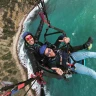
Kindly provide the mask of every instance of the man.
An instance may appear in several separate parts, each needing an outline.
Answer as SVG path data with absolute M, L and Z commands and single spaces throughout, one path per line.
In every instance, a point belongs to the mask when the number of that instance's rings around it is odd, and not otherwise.
M 47 67 L 48 67 L 56 71 L 58 73 L 56 74 L 62 75 L 64 74 L 69 66 L 66 66 L 70 63 L 73 64 L 74 62 L 75 61 L 77 61 L 88 58 L 96 58 L 96 52 L 74 52 L 72 53 L 71 51 L 70 56 L 66 51 L 61 49 L 62 50 L 58 49 L 60 50 L 52 50 L 52 49 L 47 47 L 47 45 L 42 45 L 44 46 L 40 47 L 39 51 L 41 55 L 45 56 L 47 59 L 46 58 Z M 75 68 L 72 67 L 71 70 L 78 73 L 92 76 L 95 80 L 96 78 L 96 72 L 93 70 L 85 66 L 78 63 L 79 62 L 75 62 L 75 65 L 74 63 Z M 90 37 L 90 42 L 87 42 L 91 44 L 92 44 L 92 40 Z
M 39 48 L 41 44 L 38 40 L 36 40 L 34 36 L 29 32 L 24 32 L 22 36 L 22 38 L 23 38 L 25 42 L 25 46 L 26 52 L 28 56 L 28 57 L 30 60 L 33 70 L 34 73 L 37 74 L 35 73 L 39 71 L 38 66 L 38 62 L 36 62 L 42 60 L 39 58 L 41 58 L 39 54 Z

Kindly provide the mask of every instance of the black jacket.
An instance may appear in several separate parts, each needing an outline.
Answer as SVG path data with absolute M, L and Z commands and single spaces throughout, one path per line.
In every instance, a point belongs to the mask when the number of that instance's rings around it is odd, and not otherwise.
M 38 66 L 39 62 L 41 59 L 41 57 L 39 53 L 39 48 L 40 46 L 36 44 L 32 45 L 30 45 L 26 43 L 25 44 L 25 48 L 27 52 L 28 57 L 30 60 L 33 70 L 34 74 L 35 73 L 40 70 Z

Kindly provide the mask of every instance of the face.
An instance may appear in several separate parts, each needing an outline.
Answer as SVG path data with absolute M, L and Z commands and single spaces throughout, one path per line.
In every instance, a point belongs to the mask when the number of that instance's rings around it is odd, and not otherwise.
M 27 35 L 25 38 L 25 40 L 26 40 L 28 44 L 33 45 L 34 43 L 34 39 L 31 35 Z
M 54 51 L 52 49 L 48 48 L 46 48 L 45 53 L 46 56 L 49 57 L 54 57 L 55 55 Z

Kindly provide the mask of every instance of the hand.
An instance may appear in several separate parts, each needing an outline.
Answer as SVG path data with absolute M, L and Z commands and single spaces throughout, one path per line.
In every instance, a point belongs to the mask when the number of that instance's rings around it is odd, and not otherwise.
M 37 78 L 38 76 L 37 82 L 40 84 L 46 84 L 46 83 L 43 79 L 43 71 L 40 71 L 36 72 L 36 74 Z
M 68 37 L 64 37 L 63 40 L 59 40 L 59 42 L 63 42 L 67 44 L 68 43 L 70 42 L 70 38 Z
M 43 71 L 39 71 L 35 73 L 36 76 L 41 77 L 42 77 L 43 73 Z
M 53 67 L 52 69 L 56 71 L 58 73 L 56 74 L 63 75 L 64 72 L 59 68 Z

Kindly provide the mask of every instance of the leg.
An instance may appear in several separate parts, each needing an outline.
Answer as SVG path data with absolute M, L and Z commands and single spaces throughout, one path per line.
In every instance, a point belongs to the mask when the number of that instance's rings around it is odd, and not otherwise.
M 78 63 L 75 64 L 76 69 L 74 71 L 80 74 L 83 74 L 91 76 L 95 79 L 96 79 L 96 72 L 93 70 L 85 66 Z
M 77 61 L 88 58 L 96 58 L 96 52 L 75 52 L 70 55 L 74 58 L 73 59 Z
M 85 41 L 87 42 L 83 44 L 78 46 L 74 46 L 74 47 L 69 44 L 71 43 L 67 44 L 68 46 L 67 47 L 63 46 L 62 45 L 61 49 L 66 51 L 66 52 L 70 51 L 71 53 L 76 52 L 80 50 L 86 49 L 89 50 L 93 47 L 92 46 L 93 41 L 91 37 L 89 37 L 87 41 Z M 56 42 L 55 44 L 57 47 L 58 48 L 60 44 L 60 42 L 58 40 L 61 40 L 58 38 Z M 57 41 L 58 41 L 58 42 L 57 43 Z
M 72 47 L 71 44 L 69 48 L 69 49 L 71 53 L 74 52 L 81 50 L 86 49 L 90 50 L 92 47 L 92 45 L 93 41 L 91 37 L 89 37 L 87 41 L 87 42 L 82 45 Z
M 70 51 L 71 53 L 79 51 L 85 49 L 85 47 L 83 45 L 75 46 L 74 47 L 70 45 L 70 44 L 69 42 L 68 46 L 62 46 L 60 49 L 65 51 L 66 52 Z
M 72 47 L 71 45 L 70 45 L 69 49 L 71 53 L 73 52 L 77 52 L 77 51 L 85 49 L 86 48 L 82 45 Z

